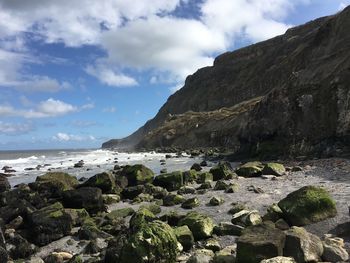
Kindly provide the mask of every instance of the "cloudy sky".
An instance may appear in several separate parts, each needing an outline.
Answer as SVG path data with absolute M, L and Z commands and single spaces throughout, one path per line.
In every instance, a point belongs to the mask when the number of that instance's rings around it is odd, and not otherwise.
M 103 141 L 128 135 L 154 116 L 169 96 L 181 87 L 186 77 L 201 67 L 211 65 L 215 56 L 223 52 L 236 49 L 283 33 L 291 26 L 301 24 L 318 17 L 333 14 L 350 4 L 350 0 L 132 0 L 0 0 L 0 150 L 16 149 L 77 148 L 99 147 Z

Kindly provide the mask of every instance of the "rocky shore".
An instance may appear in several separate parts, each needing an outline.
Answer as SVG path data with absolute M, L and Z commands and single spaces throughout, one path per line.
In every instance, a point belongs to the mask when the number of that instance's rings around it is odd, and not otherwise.
M 350 160 L 336 158 L 277 163 L 254 161 L 232 168 L 229 162 L 219 161 L 213 164 L 204 160 L 182 170 L 167 173 L 167 159 L 162 160 L 164 170 L 157 174 L 143 164 L 116 166 L 112 170 L 97 174 L 81 182 L 69 174 L 57 171 L 40 176 L 32 183 L 18 185 L 11 190 L 5 174 L 0 176 L 0 262 L 29 262 L 33 263 L 86 262 L 204 262 L 222 263 L 279 262 L 349 262 L 350 222 L 349 212 L 350 198 Z

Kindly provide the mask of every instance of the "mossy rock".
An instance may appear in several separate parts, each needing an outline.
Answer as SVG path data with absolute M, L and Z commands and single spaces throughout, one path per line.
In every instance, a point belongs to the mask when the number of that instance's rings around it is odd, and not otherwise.
M 137 212 L 136 211 L 132 217 L 131 217 L 129 225 L 130 225 L 130 228 L 135 229 L 141 228 L 144 226 L 142 225 L 152 221 L 156 220 L 156 216 L 149 210 L 145 208 L 140 208 Z
M 224 191 L 228 189 L 229 185 L 223 181 L 222 180 L 218 180 L 220 181 L 217 181 L 213 189 L 217 191 L 221 190 L 225 190 Z
M 134 198 L 132 202 L 134 203 L 149 202 L 153 201 L 153 199 L 154 199 L 152 195 L 146 193 L 142 193 L 140 194 L 136 197 Z
M 177 193 L 181 195 L 188 194 L 195 194 L 196 190 L 194 187 L 186 186 L 184 186 L 180 188 L 177 192 Z
M 127 208 L 122 208 L 114 210 L 107 214 L 106 217 L 111 220 L 115 219 L 116 218 L 125 218 L 125 217 L 133 215 L 135 213 L 134 209 L 130 207 L 125 207 Z
M 266 163 L 262 171 L 262 174 L 267 175 L 269 175 L 282 176 L 286 171 L 285 167 L 281 164 L 277 163 Z
M 163 187 L 169 191 L 174 191 L 178 190 L 184 185 L 183 174 L 181 171 L 176 171 L 174 172 L 165 174 L 161 174 L 157 176 L 154 180 L 154 185 Z
M 328 192 L 324 189 L 319 187 L 313 186 L 305 186 L 296 191 L 291 193 L 285 198 L 281 200 L 278 204 L 282 211 L 285 220 L 292 225 L 299 226 L 307 225 L 313 223 L 319 222 L 337 215 L 337 211 L 335 202 L 330 196 Z
M 121 194 L 123 199 L 128 199 L 132 200 L 137 197 L 137 196 L 145 191 L 145 186 L 143 185 L 139 185 L 135 186 L 132 186 L 124 188 Z
M 213 180 L 215 181 L 228 179 L 234 177 L 234 174 L 231 168 L 225 163 L 221 164 L 219 164 L 210 169 L 210 172 L 213 176 Z
M 214 206 L 218 206 L 224 203 L 225 201 L 224 199 L 217 197 L 212 197 L 209 202 L 209 205 Z
M 60 172 L 50 172 L 38 177 L 37 177 L 35 182 L 30 184 L 31 188 L 41 193 L 45 193 L 50 197 L 60 197 L 63 191 L 64 192 L 65 191 L 74 189 L 79 183 L 76 177 L 70 175 L 66 173 Z
M 176 262 L 176 258 L 178 254 L 178 242 L 175 234 L 172 228 L 167 224 L 163 222 L 157 220 L 152 222 L 144 224 L 138 231 L 130 235 L 126 243 L 122 248 L 118 263 L 128 263 L 132 262 L 137 263 L 167 263 Z
M 185 200 L 185 199 L 182 195 L 174 194 L 170 194 L 166 196 L 163 200 L 163 205 L 166 206 L 172 206 L 180 204 L 184 202 Z
M 197 189 L 198 190 L 205 190 L 213 188 L 212 187 L 211 182 L 209 181 L 207 182 L 205 182 L 200 185 Z
M 85 220 L 90 217 L 89 214 L 84 208 L 80 209 L 74 209 L 68 208 L 63 210 L 68 214 L 69 214 L 72 219 L 73 225 L 76 226 L 80 226 L 84 221 Z
M 174 228 L 174 232 L 178 241 L 180 242 L 183 247 L 184 250 L 187 251 L 191 249 L 194 244 L 194 238 L 192 233 L 188 226 L 184 225 L 185 226 L 182 226 Z
M 179 221 L 185 217 L 185 215 L 183 214 L 179 214 L 175 211 L 169 211 L 169 212 L 161 216 L 160 219 L 161 220 L 168 223 L 169 225 L 174 226 L 178 226 Z
M 107 172 L 103 172 L 95 175 L 90 178 L 80 186 L 85 187 L 96 187 L 101 189 L 103 194 L 107 194 L 120 193 L 121 189 L 117 187 L 116 183 L 115 182 L 115 178 L 112 174 Z
M 198 174 L 196 170 L 190 169 L 192 170 L 190 170 L 183 172 L 183 176 L 184 184 L 186 184 L 194 182 L 197 180 Z
M 150 211 L 154 214 L 158 214 L 161 213 L 161 208 L 158 204 L 152 203 L 151 204 L 143 205 L 140 206 L 140 208 L 144 208 Z
M 186 201 L 182 203 L 181 207 L 185 209 L 191 209 L 195 207 L 199 206 L 200 202 L 199 204 L 199 199 L 195 197 L 193 198 L 187 199 Z
M 187 225 L 193 234 L 195 240 L 205 239 L 206 238 L 211 237 L 214 228 L 214 224 L 213 220 L 209 217 L 205 215 L 195 212 L 189 212 L 184 218 L 179 221 L 179 226 Z
M 256 177 L 261 175 L 263 170 L 264 166 L 261 162 L 248 162 L 236 169 L 236 172 L 238 176 L 247 177 Z
M 119 195 L 115 194 L 104 194 L 102 195 L 103 199 L 103 203 L 108 205 L 111 204 L 117 203 L 120 202 L 120 198 L 121 199 Z
M 209 172 L 201 172 L 203 173 L 199 173 L 197 177 L 197 183 L 199 183 L 199 184 L 213 181 L 213 175 Z
M 131 166 L 127 165 L 121 170 L 120 174 L 128 179 L 128 186 L 142 185 L 148 183 L 152 183 L 154 176 L 154 174 L 152 170 L 141 164 L 137 164 Z

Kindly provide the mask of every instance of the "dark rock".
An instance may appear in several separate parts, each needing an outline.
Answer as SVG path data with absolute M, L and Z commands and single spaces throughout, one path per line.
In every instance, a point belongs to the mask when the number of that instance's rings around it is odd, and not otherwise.
M 131 200 L 137 197 L 137 196 L 145 191 L 145 186 L 141 185 L 136 185 L 138 186 L 134 186 L 128 187 L 124 189 L 123 190 L 121 194 L 124 199 L 129 199 Z
M 181 207 L 185 209 L 191 209 L 195 207 L 199 206 L 200 203 L 199 202 L 198 198 L 195 197 L 193 198 L 188 199 L 181 204 Z
M 127 165 L 121 170 L 120 175 L 125 176 L 128 180 L 128 184 L 129 186 L 142 185 L 146 183 L 150 183 L 153 181 L 154 175 L 153 171 L 146 167 L 146 166 L 139 164 L 135 165 L 131 166 Z
M 208 166 L 207 162 L 204 160 L 200 163 L 200 166 L 204 167 Z
M 161 216 L 160 219 L 161 220 L 168 223 L 169 225 L 174 226 L 178 226 L 179 221 L 185 217 L 185 215 L 181 214 L 179 214 L 175 211 L 171 211 Z
M 36 246 L 30 243 L 25 239 L 21 236 L 15 232 L 11 237 L 7 239 L 7 244 L 10 245 L 10 250 L 9 248 L 8 252 L 11 258 L 15 260 L 18 259 L 22 258 L 27 258 L 36 252 L 37 250 Z
M 178 241 L 180 242 L 183 247 L 184 250 L 187 251 L 191 249 L 193 247 L 194 243 L 194 238 L 192 233 L 190 229 L 185 225 L 186 226 L 182 226 L 174 228 L 174 232 Z
M 0 176 L 0 193 L 7 191 L 11 189 L 11 187 L 6 177 L 1 175 Z
M 196 178 L 197 183 L 203 183 L 213 181 L 213 175 L 209 172 L 203 172 L 198 174 L 197 175 L 197 180 Z
M 203 183 L 196 189 L 199 190 L 205 190 L 213 188 L 212 187 L 211 183 L 209 181 L 204 183 Z
M 120 193 L 121 189 L 118 189 L 115 180 L 114 176 L 110 173 L 105 172 L 98 174 L 97 174 L 91 177 L 85 182 L 81 185 L 78 187 L 96 187 L 101 189 L 103 194 L 110 193 Z
M 6 248 L 0 247 L 0 263 L 8 263 L 8 254 L 6 250 L 4 249 Z
M 212 197 L 209 202 L 209 205 L 214 206 L 218 206 L 224 203 L 224 199 L 217 197 Z
M 145 208 L 141 208 L 136 212 L 134 213 L 129 222 L 130 228 L 134 230 L 142 228 L 144 225 L 155 220 L 156 218 L 156 217 L 152 212 Z
M 198 172 L 202 170 L 202 168 L 200 164 L 196 163 L 195 163 L 191 166 L 190 170 L 194 170 Z
M 237 225 L 235 225 L 229 222 L 221 222 L 220 224 L 214 227 L 214 234 L 221 236 L 228 235 L 240 236 L 242 232 L 244 229 L 244 227 Z
M 234 177 L 232 169 L 230 164 L 225 163 L 221 163 L 217 165 L 210 169 L 210 172 L 213 176 L 213 180 L 216 181 L 224 179 L 230 179 Z
M 248 162 L 236 169 L 236 172 L 238 176 L 247 177 L 256 177 L 262 175 L 262 171 L 264 167 L 264 165 L 260 162 Z
M 183 171 L 183 176 L 184 184 L 192 183 L 196 181 L 197 179 L 197 175 L 198 177 L 197 171 L 193 170 L 189 170 L 184 172 Z
M 174 191 L 180 189 L 180 187 L 184 185 L 183 175 L 181 171 L 177 171 L 171 173 L 158 175 L 154 180 L 154 185 L 163 187 L 167 189 L 169 191 Z
M 189 212 L 184 218 L 179 221 L 179 226 L 187 225 L 191 231 L 196 241 L 197 240 L 204 239 L 209 237 L 213 234 L 214 224 L 213 220 L 209 217 L 205 215 L 195 212 Z
M 281 164 L 277 163 L 266 163 L 262 171 L 263 174 L 265 175 L 269 175 L 282 176 L 286 171 L 285 167 Z
M 163 205 L 166 206 L 172 206 L 180 204 L 184 202 L 185 202 L 185 198 L 181 195 L 175 194 L 168 194 L 167 196 L 163 198 Z

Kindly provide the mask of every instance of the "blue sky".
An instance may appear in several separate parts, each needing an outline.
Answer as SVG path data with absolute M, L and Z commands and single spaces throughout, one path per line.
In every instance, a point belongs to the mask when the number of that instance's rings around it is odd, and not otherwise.
M 182 86 L 186 77 L 201 67 L 210 65 L 218 54 L 282 34 L 291 26 L 301 24 L 318 17 L 333 14 L 350 4 L 350 0 L 154 0 L 97 0 L 0 0 L 0 150 L 20 149 L 69 148 L 95 148 L 108 139 L 124 137 L 134 131 L 155 115 L 170 95 Z

